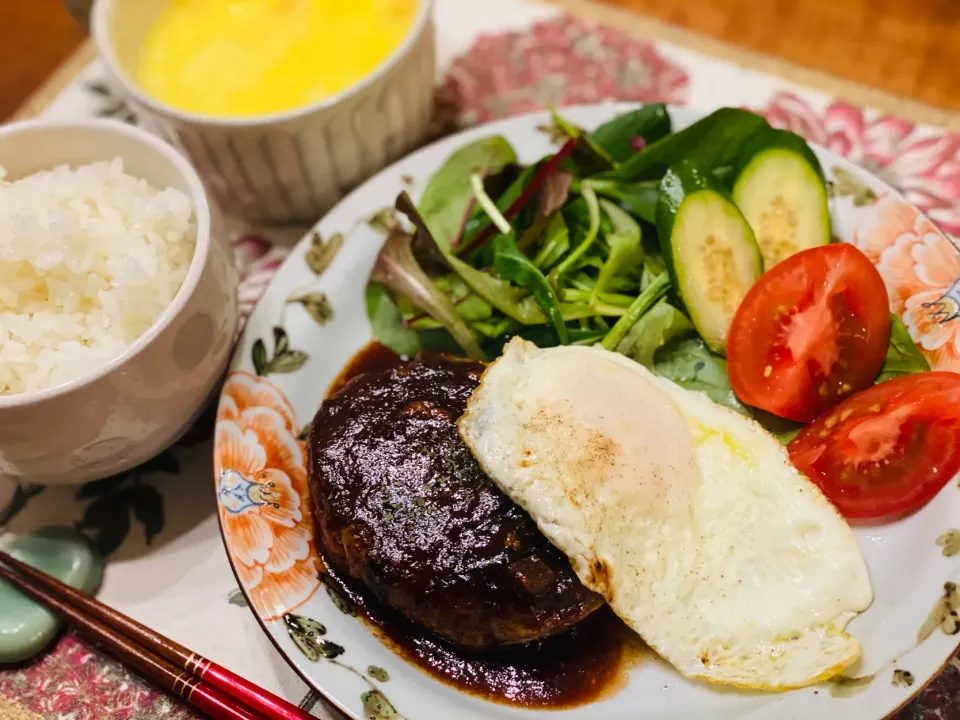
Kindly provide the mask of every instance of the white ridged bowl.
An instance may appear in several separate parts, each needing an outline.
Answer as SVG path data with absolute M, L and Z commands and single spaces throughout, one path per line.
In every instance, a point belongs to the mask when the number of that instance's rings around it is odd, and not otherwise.
M 187 155 L 224 212 L 253 222 L 272 223 L 314 222 L 356 185 L 412 150 L 426 136 L 431 118 L 435 65 L 434 61 L 433 0 L 420 0 L 415 24 L 403 42 L 375 71 L 347 90 L 321 102 L 303 108 L 250 118 L 226 119 L 185 112 L 159 102 L 139 88 L 132 75 L 141 41 L 168 0 L 95 0 L 90 23 L 95 44 L 113 79 L 125 92 L 144 124 L 179 148 Z

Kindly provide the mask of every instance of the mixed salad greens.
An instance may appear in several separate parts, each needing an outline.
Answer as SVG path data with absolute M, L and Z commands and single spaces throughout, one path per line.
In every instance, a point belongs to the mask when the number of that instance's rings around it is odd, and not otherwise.
M 556 153 L 528 166 L 519 166 L 515 151 L 502 136 L 482 138 L 456 151 L 430 180 L 417 206 L 405 192 L 397 198 L 396 209 L 408 219 L 410 229 L 392 227 L 366 288 L 367 309 L 377 340 L 406 357 L 425 349 L 460 353 L 481 361 L 495 358 L 508 340 L 517 334 L 543 347 L 561 344 L 598 345 L 625 355 L 685 387 L 704 391 L 716 402 L 755 417 L 786 441 L 801 425 L 744 405 L 732 390 L 726 364 L 727 334 L 741 301 L 765 270 L 800 251 L 832 243 L 827 185 L 816 157 L 800 136 L 770 127 L 762 117 L 743 109 L 723 108 L 674 133 L 667 108 L 655 103 L 618 116 L 591 132 L 580 130 L 555 113 L 552 131 L 563 144 Z M 898 319 L 892 317 L 887 358 L 877 382 L 930 368 Z

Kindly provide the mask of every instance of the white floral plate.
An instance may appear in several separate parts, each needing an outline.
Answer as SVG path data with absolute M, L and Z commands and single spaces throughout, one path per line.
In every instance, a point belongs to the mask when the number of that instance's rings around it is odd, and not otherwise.
M 379 174 L 340 203 L 295 250 L 277 274 L 249 320 L 221 397 L 216 428 L 215 477 L 224 541 L 235 572 L 252 609 L 275 645 L 302 677 L 352 718 L 426 720 L 484 720 L 544 716 L 548 713 L 499 705 L 455 690 L 410 665 L 385 646 L 360 619 L 346 612 L 318 580 L 321 564 L 313 548 L 302 431 L 311 420 L 331 383 L 348 361 L 372 338 L 364 303 L 364 287 L 382 240 L 370 215 L 390 205 L 403 187 L 416 195 L 429 177 L 457 147 L 482 136 L 501 134 L 511 142 L 523 162 L 532 162 L 553 150 L 548 136 L 538 129 L 549 119 L 542 112 L 472 129 L 421 150 Z M 936 675 L 957 647 L 959 601 L 951 591 L 960 573 L 960 531 L 950 527 L 960 523 L 960 491 L 952 481 L 933 502 L 918 512 L 896 522 L 855 528 L 875 586 L 876 599 L 870 609 L 851 623 L 850 631 L 863 642 L 864 655 L 851 680 L 776 695 L 721 690 L 683 679 L 663 663 L 651 660 L 633 669 L 625 688 L 592 704 L 548 714 L 576 720 L 611 720 L 647 718 L 883 718 L 902 706 Z M 862 249 L 876 263 L 887 283 L 893 307 L 936 368 L 960 371 L 960 357 L 951 337 L 960 312 L 960 251 L 923 216 L 880 180 L 828 151 L 815 150 L 832 183 L 831 204 L 835 234 Z M 611 104 L 564 109 L 564 117 L 589 130 L 630 106 Z M 675 107 L 670 111 L 676 128 L 682 128 L 705 114 Z

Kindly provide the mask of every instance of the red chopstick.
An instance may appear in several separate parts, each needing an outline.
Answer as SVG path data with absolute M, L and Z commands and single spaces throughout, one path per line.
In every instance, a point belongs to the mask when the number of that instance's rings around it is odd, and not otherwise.
M 216 720 L 235 720 L 257 718 L 273 720 L 311 720 L 312 715 L 228 670 L 49 575 L 22 562 L 0 550 L 0 562 L 15 569 L 17 574 L 0 565 L 0 577 L 6 580 L 63 616 L 68 622 L 95 642 L 99 642 L 125 662 L 131 665 L 168 690 L 180 696 Z

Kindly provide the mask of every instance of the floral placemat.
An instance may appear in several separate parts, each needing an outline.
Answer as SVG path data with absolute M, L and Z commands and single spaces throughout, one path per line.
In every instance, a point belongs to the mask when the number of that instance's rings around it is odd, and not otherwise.
M 607 100 L 662 101 L 693 106 L 740 105 L 761 111 L 777 126 L 788 127 L 866 166 L 900 189 L 948 232 L 960 235 L 960 136 L 851 105 L 780 79 L 666 43 L 638 40 L 622 31 L 562 15 L 552 8 L 518 0 L 437 0 L 438 49 L 445 76 L 437 91 L 436 133 L 546 107 Z M 22 487 L 0 512 L 0 532 L 15 533 L 54 523 L 78 526 L 108 556 L 109 564 L 100 597 L 106 602 L 324 718 L 341 718 L 304 684 L 275 652 L 242 602 L 220 540 L 212 482 L 212 413 L 208 413 L 179 444 L 138 469 L 77 488 Z M 0 692 L 48 719 L 194 718 L 197 716 L 68 633 L 45 654 L 29 664 L 0 671 Z M 248 313 L 287 254 L 288 243 L 274 234 L 243 229 L 235 234 L 234 250 L 241 277 L 240 302 Z M 45 110 L 45 117 L 113 116 L 135 123 L 136 119 L 104 80 L 101 68 L 94 62 Z M 960 663 L 954 658 L 941 676 L 896 716 L 902 720 L 960 720 Z M 920 256 L 902 259 L 923 290 L 945 294 L 960 275 L 960 251 L 944 265 L 928 269 Z M 960 318 L 938 318 L 937 350 L 960 362 Z

